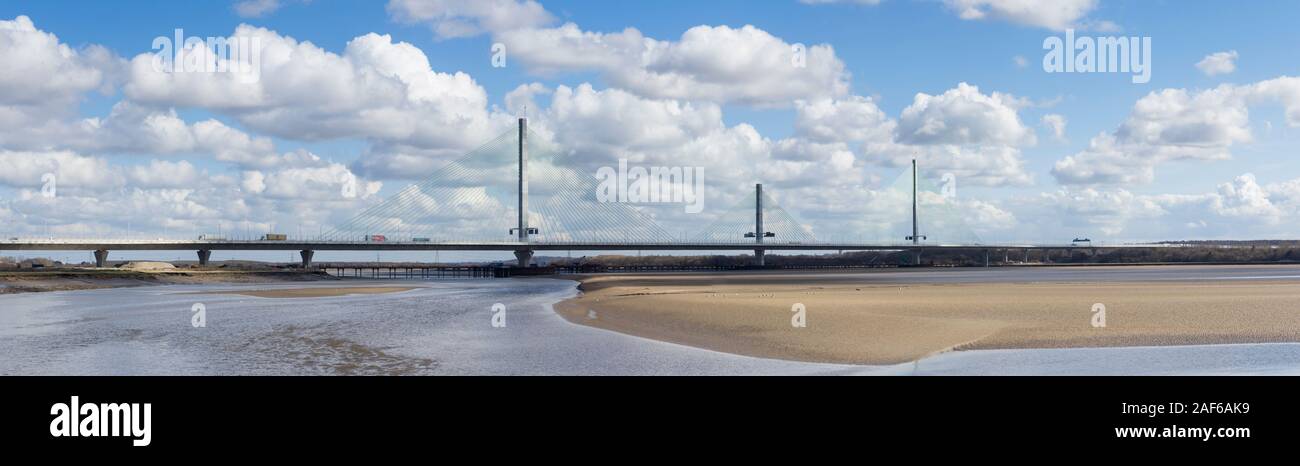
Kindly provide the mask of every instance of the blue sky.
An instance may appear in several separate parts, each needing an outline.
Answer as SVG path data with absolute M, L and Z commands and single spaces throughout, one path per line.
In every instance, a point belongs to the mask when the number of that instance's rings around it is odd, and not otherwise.
M 573 169 L 627 157 L 655 163 L 705 166 L 723 175 L 719 205 L 740 197 L 739 187 L 766 180 L 795 199 L 820 199 L 789 210 L 824 235 L 848 235 L 877 223 L 869 206 L 899 173 L 907 152 L 919 152 L 929 174 L 956 173 L 968 219 L 988 241 L 1089 235 L 1120 240 L 1296 236 L 1300 231 L 1293 214 L 1300 208 L 1300 165 L 1294 159 L 1300 136 L 1286 112 L 1300 105 L 1291 77 L 1300 75 L 1293 44 L 1300 43 L 1300 2 L 1067 0 L 1016 10 L 1017 3 L 1000 0 L 888 0 L 873 2 L 725 1 L 704 2 L 492 1 L 488 10 L 475 10 L 456 0 L 332 1 L 267 1 L 261 14 L 241 14 L 240 2 L 93 2 L 17 0 L 0 4 L 0 21 L 27 16 L 36 29 L 80 54 L 78 66 L 93 69 L 87 49 L 103 45 L 120 61 L 101 67 L 104 77 L 94 86 L 75 88 L 73 110 L 0 103 L 20 108 L 32 129 L 92 118 L 107 119 L 114 106 L 129 104 L 154 114 L 174 113 L 183 126 L 213 119 L 230 129 L 274 145 L 258 160 L 213 155 L 228 148 L 161 148 L 162 144 L 63 144 L 64 132 L 38 141 L 0 134 L 0 151 L 25 154 L 0 160 L 52 168 L 99 161 L 122 169 L 123 181 L 104 189 L 63 182 L 74 197 L 107 201 L 100 189 L 143 192 L 127 205 L 142 206 L 185 186 L 153 181 L 146 169 L 177 170 L 150 162 L 186 163 L 207 178 L 229 178 L 170 200 L 208 206 L 212 219 L 140 215 L 132 229 L 201 232 L 215 221 L 244 222 L 249 230 L 326 227 L 398 190 L 472 146 L 468 134 L 489 134 L 511 115 L 505 97 L 522 85 L 540 84 L 530 116 L 562 145 L 573 148 Z M 152 93 L 130 87 L 141 77 L 123 69 L 131 58 L 150 52 L 151 41 L 182 27 L 188 36 L 229 36 L 242 24 L 264 29 L 276 37 L 310 42 L 327 54 L 344 55 L 350 41 L 370 33 L 391 36 L 380 46 L 387 54 L 409 43 L 426 56 L 430 75 L 466 74 L 487 98 L 458 140 L 454 135 L 382 134 L 385 124 L 348 123 L 333 138 L 308 133 L 307 123 L 282 125 L 249 114 L 355 116 L 365 104 L 330 115 L 325 109 L 260 104 L 244 108 L 214 103 L 220 96 L 186 97 L 181 86 Z M 780 73 L 756 62 L 701 67 L 686 62 L 716 34 L 686 48 L 683 33 L 702 25 L 733 31 L 752 25 L 770 45 L 829 45 L 843 73 L 808 78 L 842 82 L 847 88 L 836 91 L 809 86 L 761 95 L 774 82 L 737 82 L 735 92 L 710 88 L 717 75 Z M 581 57 L 582 53 L 542 48 L 510 51 L 506 68 L 493 68 L 490 49 L 495 42 L 524 45 L 568 23 L 607 42 L 629 27 L 678 54 L 642 72 L 686 78 L 687 88 L 657 88 L 618 68 L 596 64 L 543 67 Z M 1152 81 L 1134 85 L 1127 74 L 1049 74 L 1042 69 L 1044 38 L 1063 35 L 1066 26 L 1085 36 L 1136 36 L 1152 38 Z M 682 139 L 667 143 L 574 136 L 609 132 L 597 124 L 637 105 L 658 109 L 688 105 L 706 121 L 715 107 L 721 122 L 688 127 L 679 122 L 655 122 Z M 14 223 L 49 223 L 65 234 L 103 234 L 126 225 L 82 212 L 40 219 L 51 207 L 23 197 L 41 186 L 27 179 L 0 179 L 0 201 Z M 806 134 L 809 101 L 851 102 L 885 120 L 839 120 L 850 129 L 879 124 L 883 135 L 831 140 Z M 301 212 L 324 200 L 260 183 L 339 175 L 376 183 L 374 195 L 331 205 L 324 216 Z M 751 126 L 766 147 L 719 161 L 702 154 L 740 152 L 715 141 L 739 138 Z M 578 103 L 589 83 L 595 115 L 567 113 L 549 97 L 562 88 Z M 1233 53 L 1231 72 L 1207 73 L 1196 64 L 1221 51 Z M 862 209 L 862 226 L 835 226 L 829 211 Z M 1081 167 L 1150 170 L 1150 177 L 1103 176 Z M 274 158 L 295 151 L 309 152 L 325 162 L 297 166 Z M 474 32 L 447 35 L 436 28 L 452 21 L 476 26 Z M 851 168 L 827 169 L 835 151 L 852 154 Z M 904 134 L 921 123 L 944 126 L 939 135 Z M 448 111 L 442 103 L 413 110 L 403 118 Z M 1043 122 L 1049 114 L 1066 122 L 1059 138 Z M 818 194 L 815 189 L 864 190 L 836 198 Z M 775 180 L 770 173 L 779 161 L 791 162 Z M 527 12 L 543 11 L 545 20 L 518 19 Z M 1116 150 L 1093 138 L 1114 135 Z M 48 156 L 48 152 L 71 151 L 76 159 Z M 234 196 L 242 205 L 221 204 Z M 1054 11 L 1066 3 L 1077 10 Z M 667 218 L 684 226 L 692 220 Z

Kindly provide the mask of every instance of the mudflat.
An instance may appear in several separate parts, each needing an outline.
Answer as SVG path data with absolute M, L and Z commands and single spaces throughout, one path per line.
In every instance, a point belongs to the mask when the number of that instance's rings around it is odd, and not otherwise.
M 0 294 L 35 292 L 66 291 L 153 285 L 190 284 L 310 282 L 338 279 L 320 271 L 231 270 L 203 270 L 181 269 L 146 270 L 65 268 L 45 271 L 0 271 Z
M 335 297 L 353 295 L 364 295 L 393 293 L 409 291 L 419 287 L 383 286 L 369 286 L 367 287 L 325 287 L 251 290 L 226 290 L 201 292 L 192 294 L 227 294 L 248 296 L 264 298 L 302 298 Z
M 1070 282 L 1065 274 L 1060 282 L 1018 280 L 1013 282 L 888 282 L 869 273 L 833 274 L 763 273 L 616 275 L 580 277 L 582 296 L 555 305 L 556 311 L 571 322 L 664 341 L 737 354 L 801 361 L 861 364 L 892 364 L 912 361 L 943 351 L 967 349 L 1046 348 L 1288 342 L 1300 342 L 1300 280 L 1290 278 L 1216 279 L 1212 270 L 1202 279 Z M 804 309 L 806 327 L 791 325 L 799 305 Z M 1105 307 L 1105 327 L 1097 325 L 1097 303 Z M 1128 268 L 1116 272 L 1152 273 Z M 1091 268 L 1088 273 L 1105 272 L 1105 268 Z

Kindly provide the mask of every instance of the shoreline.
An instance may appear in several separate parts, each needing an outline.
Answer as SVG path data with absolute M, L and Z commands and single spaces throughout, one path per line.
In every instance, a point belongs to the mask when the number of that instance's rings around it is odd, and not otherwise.
M 0 271 L 0 295 L 64 291 L 73 291 L 144 286 L 188 284 L 235 284 L 258 283 L 284 283 L 341 280 L 323 272 L 268 270 L 172 270 L 72 269 L 53 269 L 40 271 Z
M 1262 277 L 1258 279 L 1111 281 L 1076 282 L 1044 280 L 982 283 L 887 283 L 868 273 L 816 274 L 735 273 L 731 274 L 594 275 L 574 276 L 582 295 L 556 304 L 555 311 L 571 323 L 709 350 L 757 357 L 806 362 L 882 366 L 915 362 L 943 353 L 982 350 L 1156 347 L 1300 342 L 1300 310 L 1292 310 L 1300 298 L 1300 282 Z M 1107 326 L 1092 327 L 1092 305 L 1101 302 L 1107 307 Z M 791 306 L 797 302 L 805 306 L 807 328 L 793 328 Z

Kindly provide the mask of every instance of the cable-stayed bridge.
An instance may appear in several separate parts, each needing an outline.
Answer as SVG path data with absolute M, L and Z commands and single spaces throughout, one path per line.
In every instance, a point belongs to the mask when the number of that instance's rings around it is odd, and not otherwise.
M 594 176 L 565 164 L 565 153 L 534 134 L 522 117 L 518 126 L 448 164 L 427 178 L 368 208 L 316 238 L 306 239 L 271 233 L 258 239 L 230 240 L 216 235 L 184 240 L 36 239 L 0 238 L 0 250 L 93 250 L 97 266 L 104 267 L 110 250 L 194 250 L 201 264 L 207 263 L 213 251 L 299 250 L 305 267 L 311 265 L 315 251 L 513 251 L 520 266 L 527 266 L 536 251 L 753 251 L 756 265 L 763 265 L 766 251 L 841 251 L 908 250 L 917 252 L 948 249 L 993 250 L 1147 248 L 1171 246 L 1142 244 L 1106 245 L 1088 243 L 1042 244 L 982 244 L 948 202 L 923 202 L 934 190 L 918 191 L 921 184 L 914 162 L 908 179 L 901 178 L 892 188 L 901 198 L 910 190 L 911 235 L 875 240 L 819 240 L 809 227 L 788 212 L 759 184 L 732 207 L 714 212 L 711 223 L 689 224 L 693 232 L 671 233 L 655 215 L 626 200 L 626 192 L 613 193 Z M 628 187 L 628 175 L 619 171 L 616 186 L 643 201 L 683 201 L 702 194 L 687 168 L 640 174 Z

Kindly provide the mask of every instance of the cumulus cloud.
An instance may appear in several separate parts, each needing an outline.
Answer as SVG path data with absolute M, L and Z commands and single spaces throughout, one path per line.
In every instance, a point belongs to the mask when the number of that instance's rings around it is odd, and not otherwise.
M 337 163 L 330 163 L 323 166 L 313 167 L 295 167 L 267 172 L 255 171 L 244 171 L 242 186 L 249 191 L 259 194 L 261 198 L 284 200 L 336 200 L 340 198 L 368 198 L 379 191 L 383 185 L 379 181 L 362 181 L 345 166 Z
M 1208 76 L 1213 76 L 1232 73 L 1236 70 L 1236 66 L 1235 62 L 1238 57 L 1238 51 L 1232 50 L 1231 51 L 1219 52 L 1211 54 L 1203 58 L 1196 66 L 1201 72 Z
M 1249 173 L 1236 177 L 1233 181 L 1219 185 L 1216 196 L 1212 197 L 1212 210 L 1219 215 L 1230 217 L 1249 217 L 1259 219 L 1269 224 L 1275 224 L 1279 222 L 1284 212 L 1271 201 L 1269 192 L 1258 184 L 1254 175 Z
M 33 152 L 0 150 L 0 167 L 5 167 L 0 172 L 0 185 L 39 190 L 48 182 L 46 175 L 53 175 L 56 192 L 60 190 L 99 191 L 118 188 L 123 185 L 123 178 L 120 170 L 111 167 L 106 159 L 86 156 L 69 151 Z
M 382 187 L 379 182 L 360 179 L 341 164 L 321 163 L 311 166 L 246 172 L 240 179 L 199 170 L 187 161 L 152 160 L 143 164 L 114 164 L 107 159 L 66 152 L 0 152 L 0 185 L 17 189 L 16 196 L 0 199 L 0 212 L 5 213 L 7 231 L 17 234 L 32 234 L 48 227 L 54 236 L 116 236 L 126 231 L 216 232 L 223 224 L 227 233 L 239 224 L 251 231 L 287 231 L 289 225 L 300 225 L 314 231 L 335 224 L 366 205 Z M 54 196 L 43 195 L 44 173 L 54 173 L 57 189 Z
M 1057 140 L 1064 140 L 1068 120 L 1065 116 L 1058 114 L 1046 114 L 1041 119 L 1043 127 L 1046 127 Z
M 821 4 L 846 3 L 865 5 L 877 5 L 881 3 L 881 0 L 799 0 L 800 3 L 808 4 L 812 5 Z
M 1045 1 L 1023 0 L 944 0 L 945 4 L 961 18 L 968 20 L 997 19 L 1028 26 L 1057 30 L 1063 30 L 1069 28 L 1086 28 L 1113 29 L 1114 25 L 1108 22 L 1087 22 L 1084 18 L 1097 7 L 1097 0 L 1061 0 Z
M 411 23 L 419 22 L 428 23 L 436 35 L 441 38 L 451 38 L 475 36 L 487 32 L 496 32 L 509 30 L 541 27 L 554 22 L 554 17 L 537 2 L 533 0 L 518 1 L 514 0 L 390 0 L 386 8 L 395 20 Z
M 891 139 L 897 123 L 889 118 L 876 104 L 873 99 L 860 96 L 850 96 L 842 99 L 822 99 L 796 102 L 796 112 L 795 129 L 801 135 L 814 141 L 825 142 L 841 141 L 848 142 L 883 142 Z
M 282 5 L 281 0 L 240 0 L 235 3 L 234 8 L 236 12 L 239 16 L 247 18 L 260 17 L 267 15 L 279 9 Z
M 354 38 L 339 55 L 266 29 L 242 25 L 236 29 L 234 37 L 259 37 L 261 48 L 261 78 L 251 83 L 234 73 L 165 73 L 153 69 L 153 54 L 142 54 L 131 60 L 130 80 L 124 89 L 128 98 L 152 106 L 203 108 L 229 115 L 242 125 L 258 132 L 293 140 L 319 140 L 361 138 L 383 143 L 406 144 L 416 147 L 466 149 L 496 135 L 509 121 L 508 117 L 489 113 L 485 91 L 466 73 L 443 73 L 432 70 L 426 55 L 415 46 L 373 33 Z M 206 53 L 203 48 L 186 53 Z
M 270 139 L 254 137 L 214 119 L 192 124 L 182 121 L 173 110 L 149 108 L 127 101 L 119 101 L 105 117 L 80 118 L 75 115 L 76 105 L 86 93 L 112 87 L 124 73 L 127 62 L 99 46 L 91 46 L 77 52 L 59 41 L 54 35 L 40 30 L 25 16 L 11 21 L 0 21 L 0 58 L 19 71 L 0 74 L 0 145 L 11 150 L 56 151 L 62 150 L 86 153 L 132 153 L 162 155 L 203 154 L 234 163 L 265 166 L 274 153 Z
M 849 74 L 831 46 L 824 44 L 810 46 L 785 41 L 749 24 L 739 28 L 703 25 L 688 29 L 677 41 L 649 38 L 633 27 L 610 33 L 586 31 L 571 22 L 553 28 L 554 17 L 535 1 L 499 0 L 488 1 L 428 0 L 391 0 L 387 8 L 398 21 L 428 23 L 440 37 L 461 37 L 488 32 L 505 46 L 508 56 L 521 62 L 535 73 L 597 72 L 613 86 L 651 98 L 698 99 L 768 106 L 789 106 L 793 100 L 841 96 L 847 94 Z
M 1091 20 L 1086 17 L 1098 6 L 1098 0 L 1052 0 L 1048 1 L 1028 0 L 942 0 L 946 8 L 965 20 L 976 20 L 995 19 L 1022 25 L 1057 30 L 1071 28 L 1105 30 L 1115 30 L 1119 27 L 1110 21 Z M 802 3 L 812 5 L 839 4 L 879 5 L 882 0 L 798 0 Z
M 918 92 L 912 104 L 903 110 L 898 128 L 900 142 L 912 144 L 942 144 L 1009 145 L 1032 144 L 1034 140 L 1033 132 L 1021 124 L 1016 108 L 1024 103 L 1002 93 L 982 94 L 976 86 L 961 83 L 956 87 L 936 96 Z
M 28 16 L 19 16 L 12 20 L 0 20 L 0 63 L 4 63 L 5 72 L 0 73 L 0 125 L 9 126 L 38 122 L 52 117 L 68 115 L 88 91 L 110 91 L 121 73 L 122 61 L 105 48 L 98 46 L 90 46 L 77 51 L 62 42 L 53 34 L 38 29 Z
M 883 164 L 888 167 L 906 167 L 913 158 L 917 158 L 931 175 L 951 173 L 970 184 L 991 186 L 1028 185 L 1034 180 L 1025 169 L 1020 147 L 1037 144 L 1032 130 L 1023 124 L 1017 111 L 1028 104 L 1026 100 L 1000 93 L 984 94 L 975 86 L 960 82 L 956 87 L 937 95 L 918 93 L 911 104 L 903 110 L 893 128 L 893 139 L 869 141 L 861 146 L 866 158 Z
M 789 105 L 793 100 L 841 96 L 847 94 L 849 74 L 831 46 L 824 44 L 806 47 L 786 42 L 757 27 L 697 26 L 688 30 L 676 41 L 663 41 L 644 37 L 640 31 L 630 28 L 617 33 L 585 32 L 572 22 L 556 28 L 506 30 L 496 35 L 510 55 L 535 72 L 546 74 L 562 72 L 596 71 L 615 86 L 650 98 L 698 99 L 767 106 Z
M 1286 221 L 1300 214 L 1300 179 L 1271 184 L 1260 184 L 1254 174 L 1246 173 L 1216 186 L 1211 190 L 1190 194 L 1139 194 L 1123 188 L 1068 187 L 1035 196 L 1013 198 L 1006 206 L 1021 219 L 1021 227 L 1030 238 L 1050 238 L 1056 235 L 1065 240 L 1069 235 L 1102 236 L 1112 241 L 1140 241 L 1194 237 L 1212 239 L 1240 239 L 1244 237 L 1266 238 L 1294 234 L 1295 225 Z
M 148 189 L 169 188 L 192 188 L 200 183 L 204 174 L 186 160 L 170 161 L 154 159 L 147 165 L 143 165 L 131 167 L 126 170 L 127 179 L 132 186 Z
M 1223 160 L 1231 158 L 1230 146 L 1253 140 L 1249 125 L 1249 106 L 1264 103 L 1280 103 L 1285 107 L 1288 124 L 1300 127 L 1300 78 L 1282 77 L 1245 86 L 1223 85 L 1212 89 L 1194 92 L 1183 89 L 1168 89 L 1152 92 L 1138 101 L 1126 121 L 1113 132 L 1094 136 L 1086 150 L 1066 157 L 1056 163 L 1052 173 L 1062 184 L 1103 184 L 1146 183 L 1153 180 L 1155 167 L 1163 163 L 1180 160 Z

